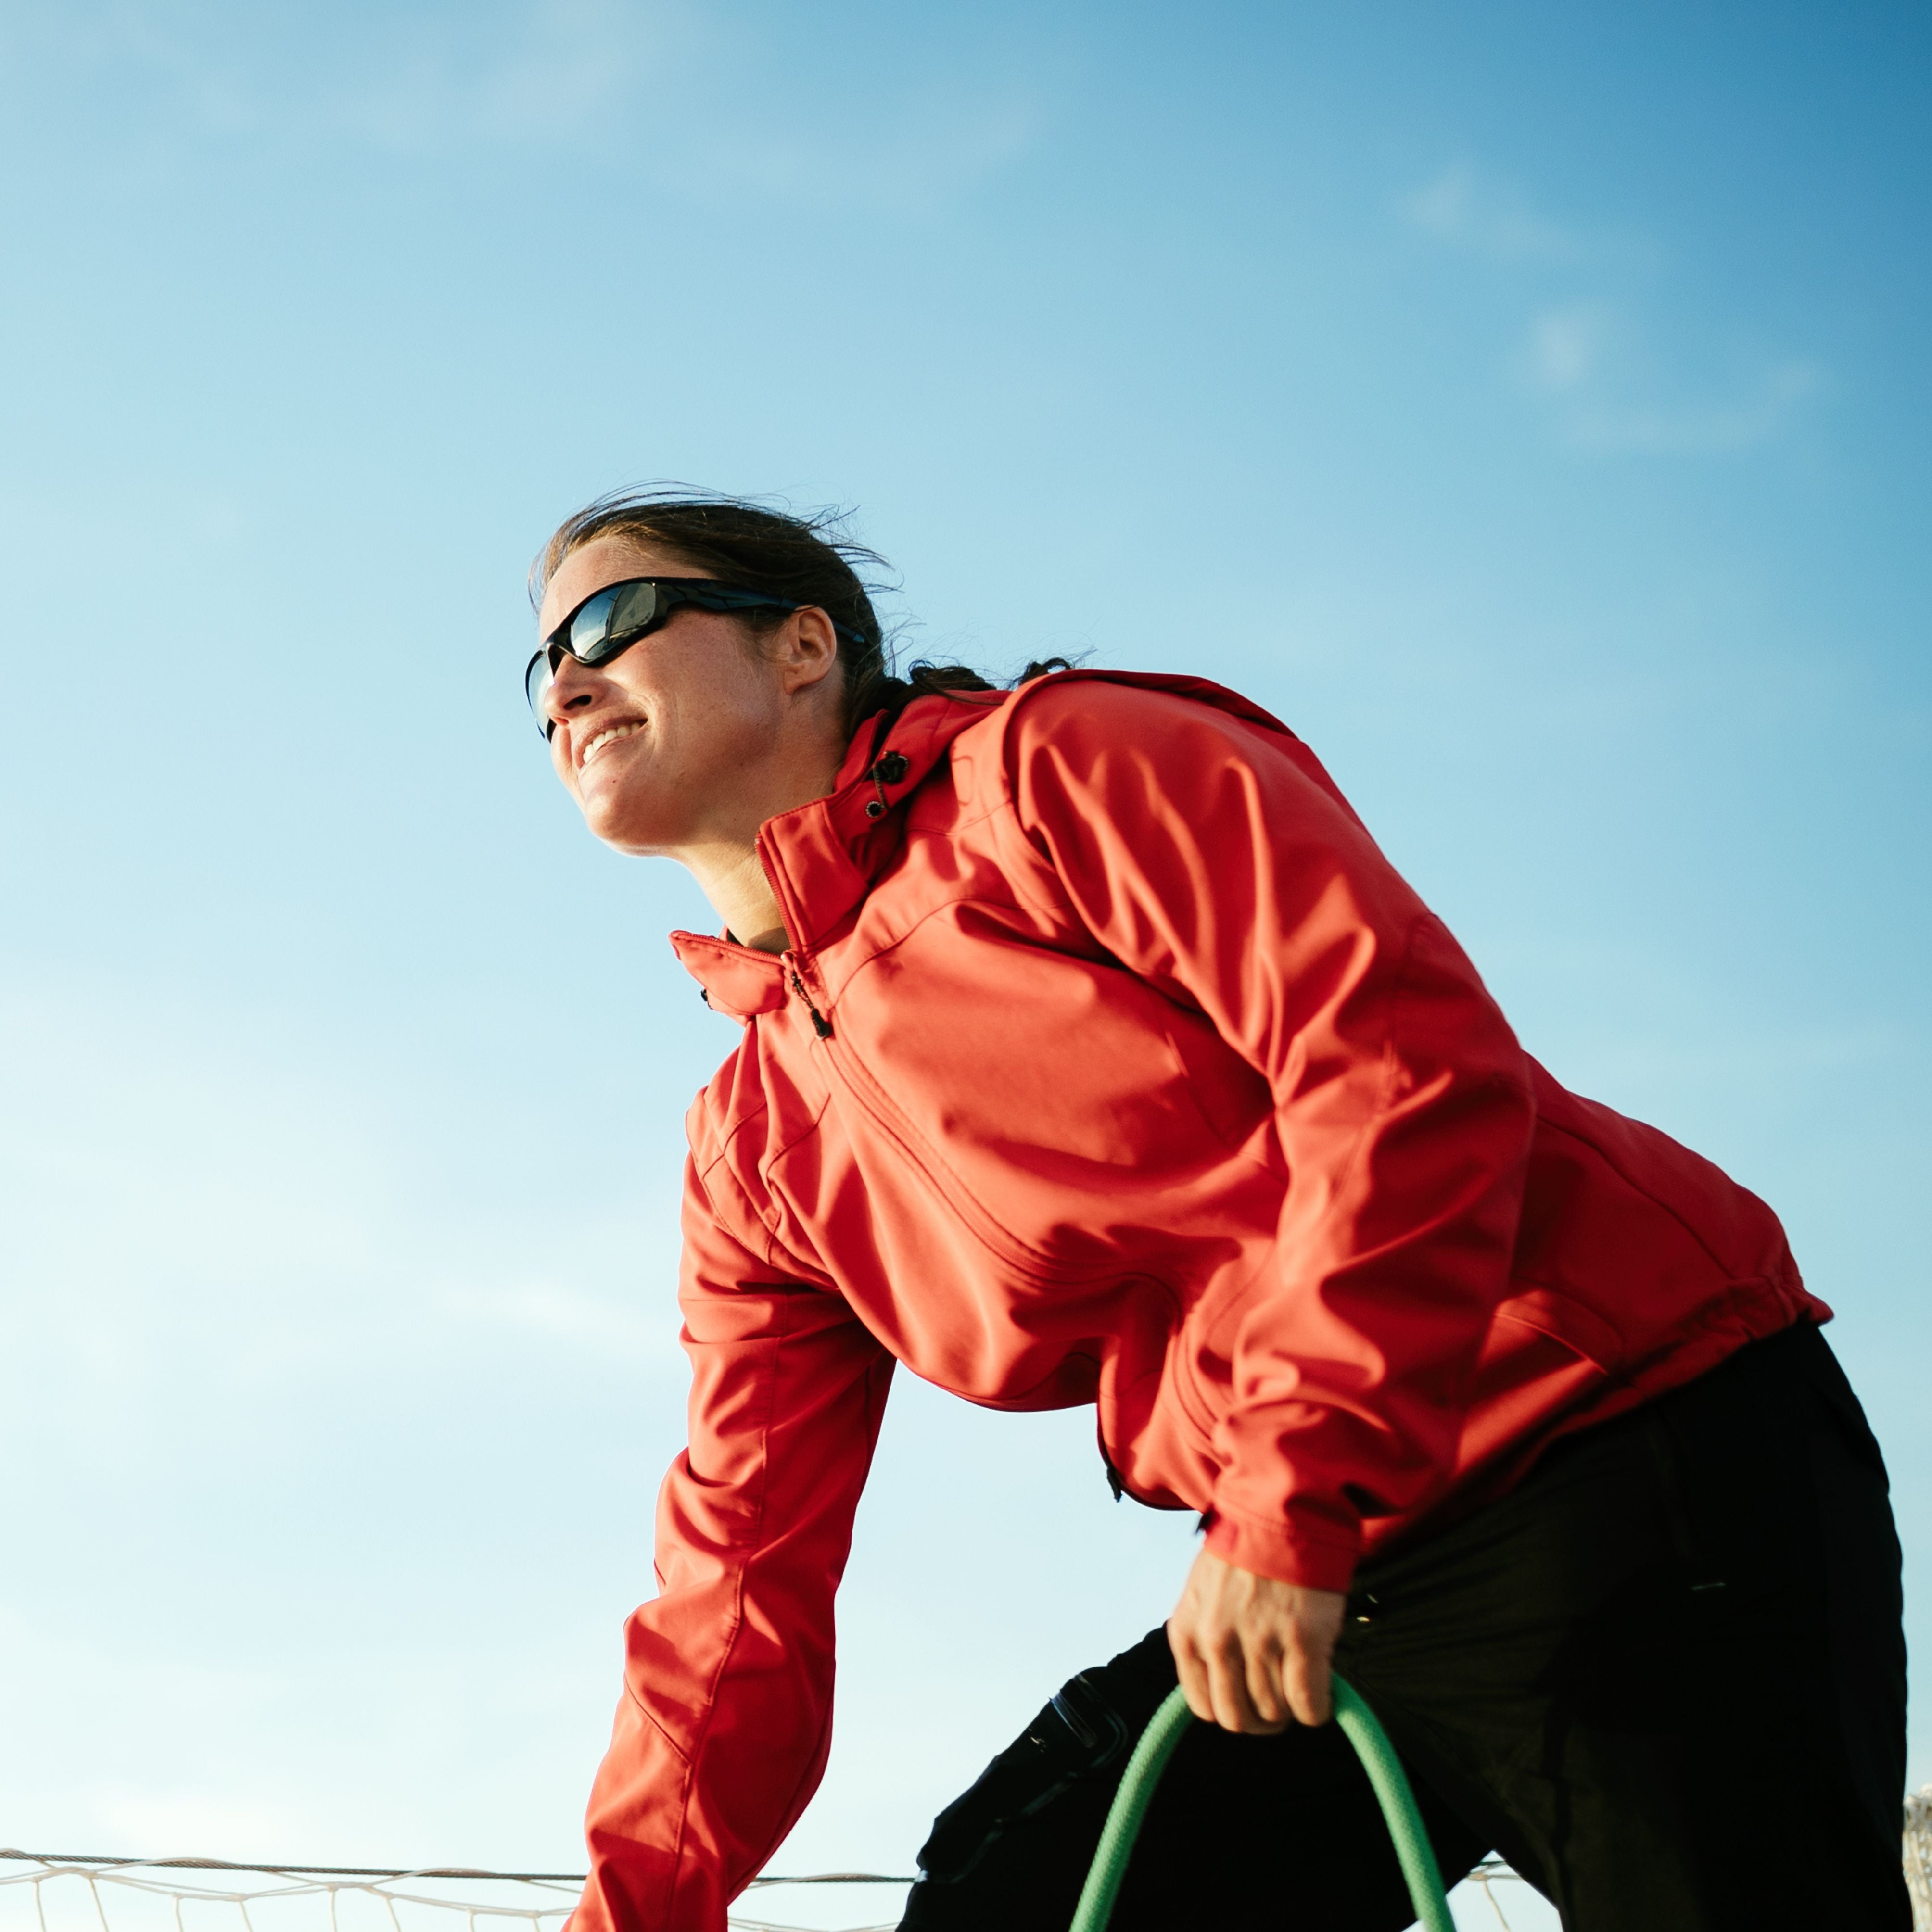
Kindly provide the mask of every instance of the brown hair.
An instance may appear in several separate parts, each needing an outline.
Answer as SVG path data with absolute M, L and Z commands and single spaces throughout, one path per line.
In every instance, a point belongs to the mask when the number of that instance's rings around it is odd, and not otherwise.
M 842 514 L 826 509 L 801 517 L 754 502 L 663 484 L 609 493 L 575 512 L 558 527 L 530 568 L 532 604 L 539 605 L 545 588 L 566 556 L 601 537 L 629 538 L 671 552 L 697 571 L 730 584 L 823 610 L 840 628 L 838 652 L 843 680 L 845 728 L 848 738 L 861 722 L 882 712 L 895 716 L 914 697 L 931 693 L 997 689 L 994 682 L 966 666 L 915 662 L 903 678 L 893 671 L 890 648 L 871 600 L 891 568 L 882 556 L 846 536 Z M 783 622 L 783 615 L 753 612 L 741 616 L 756 635 Z M 1030 663 L 1017 682 L 1067 664 L 1065 658 Z

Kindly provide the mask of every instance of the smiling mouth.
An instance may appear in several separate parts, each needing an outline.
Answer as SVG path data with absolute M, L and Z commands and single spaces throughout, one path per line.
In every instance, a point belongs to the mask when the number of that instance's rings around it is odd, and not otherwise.
M 619 723 L 605 728 L 586 743 L 577 763 L 581 771 L 612 745 L 645 729 L 643 720 L 632 720 Z

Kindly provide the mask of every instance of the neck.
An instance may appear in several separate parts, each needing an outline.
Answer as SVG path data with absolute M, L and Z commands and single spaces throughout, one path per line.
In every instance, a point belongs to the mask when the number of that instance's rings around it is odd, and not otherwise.
M 822 716 L 798 719 L 791 740 L 775 745 L 768 755 L 739 772 L 708 826 L 701 817 L 684 842 L 657 849 L 684 864 L 696 880 L 725 927 L 741 944 L 773 953 L 786 951 L 795 938 L 786 932 L 781 907 L 757 853 L 758 834 L 769 820 L 831 794 L 848 748 L 836 720 Z
M 775 954 L 787 949 L 792 941 L 784 925 L 780 907 L 753 845 L 734 842 L 679 854 L 680 860 L 690 870 L 729 933 L 741 944 Z
M 765 783 L 749 778 L 736 802 L 730 820 L 671 852 L 690 872 L 728 932 L 741 944 L 774 954 L 788 950 L 795 937 L 785 928 L 782 908 L 759 856 L 756 840 L 764 824 L 788 812 L 828 796 L 834 788 L 843 749 L 822 747 L 818 756 L 788 771 L 767 775 Z

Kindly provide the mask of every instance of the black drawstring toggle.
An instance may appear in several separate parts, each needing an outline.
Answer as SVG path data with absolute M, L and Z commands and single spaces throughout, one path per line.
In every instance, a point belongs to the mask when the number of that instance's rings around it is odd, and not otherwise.
M 895 751 L 887 753 L 868 769 L 865 775 L 873 782 L 878 796 L 866 805 L 866 816 L 875 820 L 882 816 L 888 808 L 884 788 L 888 784 L 895 784 L 903 779 L 909 770 L 909 762 L 903 753 Z

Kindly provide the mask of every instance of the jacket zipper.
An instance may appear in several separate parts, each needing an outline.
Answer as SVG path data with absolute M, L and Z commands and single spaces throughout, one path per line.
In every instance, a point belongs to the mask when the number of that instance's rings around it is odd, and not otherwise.
M 937 1180 L 918 1144 L 920 1137 L 856 1058 L 849 1070 L 840 1065 L 840 1054 L 828 1047 L 828 1064 L 838 1085 L 900 1148 L 907 1161 L 936 1196 L 972 1234 L 1008 1266 L 1044 1286 L 1055 1286 L 1060 1278 L 1041 1257 L 1014 1240 L 979 1202 L 957 1202 Z M 788 933 L 807 929 L 792 894 L 789 880 L 760 830 L 758 847 L 760 861 L 780 904 Z M 818 1040 L 830 1043 L 834 1040 L 834 1024 L 816 1006 L 793 955 L 788 970 L 790 987 L 806 1007 Z
M 806 1006 L 810 1015 L 817 1036 L 822 1040 L 830 1040 L 833 1035 L 833 1025 L 821 1012 L 813 1003 L 798 971 L 794 968 L 790 976 L 792 986 Z
M 796 933 L 804 929 L 789 890 L 789 882 L 767 848 L 763 830 L 760 830 L 757 847 L 760 864 L 775 892 L 788 933 Z M 795 962 L 788 969 L 790 986 L 807 1009 L 817 1038 L 827 1041 L 833 1036 L 833 1024 L 815 1004 Z
M 850 1070 L 840 1067 L 840 1054 L 828 1046 L 829 1064 L 838 1082 L 864 1112 L 900 1146 L 905 1157 L 939 1198 L 990 1250 L 1031 1279 L 1049 1286 L 1058 1280 L 1043 1260 L 1013 1240 L 976 1201 L 963 1204 L 952 1199 L 946 1187 L 939 1184 L 916 1144 L 920 1138 L 856 1058 Z M 803 932 L 808 927 L 793 898 L 789 879 L 761 829 L 757 846 L 760 862 L 778 900 L 788 933 Z M 829 1043 L 834 1040 L 834 1023 L 816 1006 L 800 970 L 795 952 L 789 969 L 789 983 L 810 1015 L 817 1039 Z M 879 770 L 878 777 L 893 783 L 904 774 L 895 769 Z

